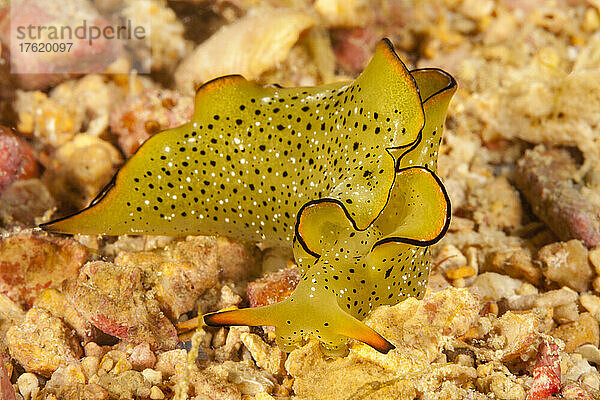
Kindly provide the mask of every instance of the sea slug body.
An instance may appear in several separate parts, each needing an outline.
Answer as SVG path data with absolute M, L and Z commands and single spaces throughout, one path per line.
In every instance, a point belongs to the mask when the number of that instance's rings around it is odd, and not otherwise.
M 290 298 L 270 306 L 213 313 L 203 317 L 209 325 L 275 325 L 278 343 L 289 351 L 309 334 L 318 338 L 329 352 L 343 351 L 348 336 L 367 343 L 385 353 L 394 346 L 359 320 L 380 304 L 394 304 L 409 296 L 423 296 L 429 273 L 428 246 L 439 240 L 448 228 L 451 204 L 437 173 L 437 158 L 447 107 L 457 85 L 451 75 L 436 69 L 408 71 L 387 40 L 381 40 L 369 65 L 356 80 L 309 88 L 262 87 L 239 76 L 226 76 L 204 84 L 196 94 L 194 118 L 188 124 L 156 134 L 146 141 L 90 206 L 76 214 L 41 226 L 52 232 L 92 234 L 223 235 L 240 242 L 261 243 L 266 247 L 291 247 L 304 276 Z

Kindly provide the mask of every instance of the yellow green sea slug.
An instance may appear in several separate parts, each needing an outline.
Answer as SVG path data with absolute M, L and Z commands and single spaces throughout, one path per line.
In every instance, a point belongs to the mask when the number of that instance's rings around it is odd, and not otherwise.
M 309 335 L 315 336 L 330 353 L 344 350 L 348 337 L 362 341 L 385 353 L 395 346 L 361 321 L 373 308 L 385 304 L 395 304 L 409 296 L 423 297 L 429 273 L 428 247 L 444 236 L 450 222 L 450 201 L 437 174 L 437 155 L 449 102 L 457 87 L 452 76 L 438 69 L 408 70 L 395 53 L 389 40 L 381 40 L 370 63 L 357 80 L 307 88 L 264 87 L 235 75 L 218 78 L 203 85 L 196 93 L 194 118 L 187 124 L 155 134 L 132 156 L 90 206 L 73 215 L 41 226 L 50 232 L 88 234 L 221 235 L 245 243 L 262 243 L 263 247 L 293 247 L 295 258 L 303 277 L 290 298 L 269 306 L 216 312 L 203 316 L 208 325 L 274 325 L 278 344 L 288 351 Z

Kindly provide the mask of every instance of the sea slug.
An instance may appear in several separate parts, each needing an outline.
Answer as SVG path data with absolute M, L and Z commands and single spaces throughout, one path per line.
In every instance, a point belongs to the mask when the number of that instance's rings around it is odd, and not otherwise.
M 91 234 L 223 235 L 240 242 L 259 243 L 266 247 L 292 246 L 303 277 L 293 294 L 286 300 L 269 306 L 212 313 L 203 317 L 209 325 L 275 325 L 278 344 L 288 351 L 308 335 L 317 337 L 329 352 L 343 351 L 348 336 L 369 344 L 384 353 L 394 346 L 359 320 L 380 304 L 394 304 L 408 296 L 423 296 L 429 273 L 428 246 L 442 238 L 450 221 L 450 202 L 437 173 L 437 158 L 447 107 L 457 85 L 450 75 L 438 69 L 407 70 L 395 53 L 389 40 L 381 40 L 370 63 L 356 80 L 309 88 L 262 87 L 239 76 L 226 76 L 208 82 L 197 91 L 193 119 L 186 125 L 157 134 L 146 141 L 86 210 L 41 226 L 51 232 Z

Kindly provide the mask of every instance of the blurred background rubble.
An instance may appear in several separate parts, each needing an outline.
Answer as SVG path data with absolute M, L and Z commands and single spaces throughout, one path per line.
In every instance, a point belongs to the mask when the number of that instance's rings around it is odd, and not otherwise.
M 0 387 L 3 399 L 86 399 L 190 397 L 219 400 L 291 398 L 300 399 L 600 399 L 599 349 L 600 291 L 600 3 L 596 0 L 283 0 L 72 0 L 67 8 L 40 7 L 38 1 L 24 0 L 11 15 L 24 23 L 51 21 L 74 25 L 86 14 L 103 21 L 135 15 L 143 3 L 150 4 L 151 34 L 144 46 L 131 49 L 99 44 L 82 54 L 56 53 L 54 62 L 69 66 L 86 61 L 94 74 L 10 75 L 8 36 L 11 16 L 7 0 L 0 0 L 0 319 Z M 381 37 L 389 37 L 409 68 L 439 67 L 453 74 L 460 86 L 450 106 L 439 163 L 440 173 L 452 199 L 453 219 L 447 236 L 432 248 L 434 262 L 427 297 L 375 310 L 368 323 L 398 346 L 385 356 L 362 344 L 352 343 L 349 356 L 328 360 L 313 341 L 287 355 L 277 348 L 270 329 L 239 327 L 201 330 L 191 342 L 198 307 L 204 312 L 232 306 L 263 305 L 286 298 L 300 278 L 294 266 L 266 275 L 261 269 L 261 251 L 220 238 L 190 237 L 180 240 L 164 237 L 54 237 L 32 232 L 34 225 L 85 207 L 145 140 L 160 130 L 184 124 L 192 116 L 194 88 L 223 74 L 238 73 L 264 84 L 309 86 L 353 78 L 363 69 Z M 135 73 L 140 66 L 150 66 L 151 74 Z M 130 74 L 110 73 L 125 66 L 132 70 Z

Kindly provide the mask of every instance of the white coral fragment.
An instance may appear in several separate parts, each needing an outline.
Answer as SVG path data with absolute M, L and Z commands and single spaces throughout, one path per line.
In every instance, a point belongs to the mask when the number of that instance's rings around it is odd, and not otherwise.
M 229 74 L 240 74 L 250 80 L 258 78 L 261 74 L 284 60 L 292 47 L 297 41 L 301 33 L 315 24 L 315 18 L 303 11 L 286 9 L 264 11 L 259 13 L 251 13 L 230 25 L 223 27 L 207 40 L 198 46 L 181 64 L 175 73 L 175 80 L 179 89 L 185 92 L 190 92 L 195 86 L 217 77 Z

